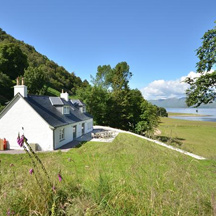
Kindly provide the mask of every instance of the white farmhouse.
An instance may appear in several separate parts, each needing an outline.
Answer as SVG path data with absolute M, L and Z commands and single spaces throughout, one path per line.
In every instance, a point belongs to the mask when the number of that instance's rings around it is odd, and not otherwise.
M 40 96 L 33 96 L 27 95 L 27 88 L 22 81 L 22 85 L 17 84 L 14 88 L 14 97 L 0 114 L 0 138 L 4 138 L 8 141 L 7 148 L 10 149 L 21 149 L 17 143 L 17 136 L 19 131 L 21 136 L 23 132 L 29 143 L 37 143 L 38 149 L 44 151 L 57 149 L 62 146 L 87 133 L 91 132 L 93 129 L 93 117 L 87 113 L 86 110 L 85 104 L 78 100 L 69 100 L 69 96 L 67 92 L 61 92 L 60 97 Z

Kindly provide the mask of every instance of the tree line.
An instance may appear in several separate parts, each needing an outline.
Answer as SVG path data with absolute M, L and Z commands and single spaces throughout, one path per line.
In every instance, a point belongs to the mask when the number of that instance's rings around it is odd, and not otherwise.
M 159 121 L 159 116 L 167 116 L 167 112 L 164 108 L 160 108 L 150 103 L 144 99 L 141 93 L 138 89 L 129 89 L 129 81 L 132 76 L 129 66 L 126 62 L 120 62 L 113 68 L 109 65 L 98 66 L 97 70 L 96 77 L 92 77 L 92 84 L 94 85 L 89 85 L 83 88 L 79 88 L 77 91 L 77 96 L 85 102 L 87 106 L 89 112 L 93 115 L 95 124 L 102 125 L 110 126 L 112 127 L 130 131 L 140 134 L 148 134 L 153 132 L 158 125 Z

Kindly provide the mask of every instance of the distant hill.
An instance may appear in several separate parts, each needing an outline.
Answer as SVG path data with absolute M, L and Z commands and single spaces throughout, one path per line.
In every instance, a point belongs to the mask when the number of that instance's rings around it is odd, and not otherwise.
M 160 107 L 169 108 L 187 108 L 186 101 L 185 103 L 186 98 L 184 97 L 182 98 L 174 98 L 162 99 L 154 100 L 150 100 L 148 101 L 155 105 Z M 216 108 L 216 100 L 214 103 L 201 105 L 200 108 Z

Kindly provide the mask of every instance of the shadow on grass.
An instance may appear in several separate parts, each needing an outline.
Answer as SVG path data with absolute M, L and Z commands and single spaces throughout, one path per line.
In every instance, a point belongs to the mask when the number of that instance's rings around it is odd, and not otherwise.
M 86 142 L 87 144 L 87 141 L 83 141 L 81 142 L 74 147 L 74 148 L 78 148 L 82 147 Z
M 172 138 L 167 136 L 156 136 L 156 139 L 162 142 L 172 145 L 179 146 L 179 147 L 182 146 L 183 142 L 181 142 L 185 140 L 186 139 L 175 137 L 176 138 Z

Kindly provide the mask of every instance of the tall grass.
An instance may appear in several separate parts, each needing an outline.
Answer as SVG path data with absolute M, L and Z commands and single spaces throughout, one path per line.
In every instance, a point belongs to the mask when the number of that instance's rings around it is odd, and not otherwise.
M 25 155 L 0 155 L 1 159 L 1 172 L 2 190 L 0 196 L 0 215 L 4 215 L 8 210 L 13 211 L 15 215 L 212 215 L 214 206 L 212 197 L 216 190 L 215 182 L 216 174 L 215 170 L 216 164 L 214 160 L 200 161 L 156 145 L 128 134 L 119 134 L 115 140 L 111 143 L 88 142 L 84 144 L 79 148 L 75 148 L 66 153 L 60 152 L 38 154 L 47 169 L 51 179 L 57 189 L 53 197 L 49 194 L 50 187 L 47 185 L 47 193 L 45 197 L 41 194 L 33 176 L 28 174 L 28 171 L 31 166 L 29 158 Z M 59 182 L 57 176 L 60 169 L 64 181 Z M 11 162 L 15 165 L 10 167 Z

